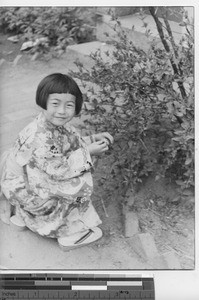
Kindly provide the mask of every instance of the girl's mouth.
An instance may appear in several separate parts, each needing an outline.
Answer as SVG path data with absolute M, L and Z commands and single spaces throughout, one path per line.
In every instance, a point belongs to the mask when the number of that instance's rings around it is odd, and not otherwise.
M 58 119 L 65 120 L 67 118 L 65 117 L 55 117 Z

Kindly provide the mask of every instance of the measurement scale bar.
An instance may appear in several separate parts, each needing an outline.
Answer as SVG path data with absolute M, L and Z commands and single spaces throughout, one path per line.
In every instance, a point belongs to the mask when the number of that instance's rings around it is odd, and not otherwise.
M 97 285 L 99 286 L 93 286 L 95 285 L 89 286 L 83 285 L 81 286 L 75 285 L 70 288 L 73 290 L 80 290 L 78 291 L 85 290 L 89 291 L 92 290 L 97 290 L 95 291 L 101 290 L 105 290 L 103 291 L 107 290 L 107 286 L 101 286 Z
M 91 299 L 100 300 L 120 300 L 118 299 L 127 300 L 155 300 L 154 282 L 153 277 L 133 275 L 128 277 L 122 274 L 117 275 L 107 275 L 97 274 L 84 276 L 84 273 L 80 276 L 72 274 L 40 274 L 28 275 L 22 274 L 19 277 L 17 274 L 8 276 L 0 275 L 0 300 L 69 300 L 93 300 Z
M 143 288 L 142 282 L 140 281 L 129 281 L 127 282 L 123 281 L 119 281 L 97 282 L 83 282 L 79 283 L 77 280 L 77 282 L 71 283 L 71 289 L 74 290 L 108 290 L 122 289 L 127 290 L 127 289 L 131 290 L 135 290 L 137 289 L 142 290 Z
M 141 287 L 142 285 L 142 281 L 108 281 L 107 284 L 107 286 L 137 286 Z
M 35 281 L 34 285 L 35 284 L 37 286 L 50 286 L 48 285 L 57 286 L 70 286 L 71 284 L 71 282 L 69 281 Z

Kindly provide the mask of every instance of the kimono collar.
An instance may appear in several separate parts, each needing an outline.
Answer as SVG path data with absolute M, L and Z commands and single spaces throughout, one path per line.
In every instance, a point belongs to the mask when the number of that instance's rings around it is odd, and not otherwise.
M 39 121 L 41 122 L 45 129 L 52 131 L 58 130 L 61 133 L 65 133 L 69 131 L 69 125 L 68 127 L 67 125 L 68 129 L 67 127 L 66 129 L 66 125 L 57 126 L 53 124 L 49 121 L 46 118 L 43 112 L 41 112 L 38 117 Z

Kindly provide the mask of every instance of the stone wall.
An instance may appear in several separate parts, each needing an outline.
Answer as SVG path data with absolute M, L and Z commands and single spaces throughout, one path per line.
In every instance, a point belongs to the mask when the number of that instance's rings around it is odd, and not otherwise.
M 117 16 L 119 17 L 128 15 L 133 14 L 137 12 L 138 12 L 139 8 L 140 7 L 129 6 L 131 7 L 127 6 L 124 6 L 126 7 L 98 7 L 96 8 L 96 12 L 100 14 L 110 14 L 108 13 L 112 12 Z
M 140 11 L 141 7 L 145 13 L 149 15 L 149 11 L 147 6 L 143 7 L 135 6 L 124 6 L 117 7 L 119 6 L 115 7 L 96 7 L 96 12 L 100 14 L 109 14 L 111 10 L 116 16 L 120 17 L 129 15 L 134 14 Z M 182 17 L 181 8 L 183 8 L 179 6 L 177 7 L 169 7 L 168 5 L 167 9 L 168 13 L 168 20 L 177 22 L 181 22 L 182 21 Z M 161 17 L 161 12 L 164 11 L 164 7 L 157 7 L 157 13 L 158 17 Z

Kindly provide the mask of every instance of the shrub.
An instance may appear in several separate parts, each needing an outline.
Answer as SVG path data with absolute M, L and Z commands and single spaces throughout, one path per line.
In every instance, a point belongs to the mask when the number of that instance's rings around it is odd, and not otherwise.
M 34 51 L 47 52 L 53 47 L 57 47 L 57 49 L 65 49 L 68 44 L 73 43 L 80 43 L 92 40 L 94 37 L 94 29 L 93 25 L 94 23 L 93 16 L 94 16 L 92 8 L 70 7 L 5 7 L 1 8 L 0 25 L 0 30 L 5 33 L 20 35 L 26 40 L 30 40 L 34 41 L 38 38 L 47 37 L 47 41 L 42 41 L 36 46 L 36 50 Z
M 115 29 L 118 33 L 119 40 L 114 42 L 114 51 L 106 53 L 107 59 L 102 58 L 101 51 L 91 55 L 95 65 L 88 71 L 80 62 L 76 63 L 79 68 L 78 72 L 71 72 L 73 76 L 82 80 L 82 84 L 86 91 L 85 96 L 85 112 L 88 116 L 87 123 L 94 127 L 97 131 L 107 130 L 114 136 L 115 140 L 111 154 L 114 159 L 109 171 L 120 189 L 130 186 L 134 188 L 146 176 L 152 173 L 156 173 L 156 179 L 166 176 L 177 183 L 183 190 L 194 186 L 194 90 L 193 67 L 193 34 L 188 30 L 179 45 L 173 45 L 169 50 L 159 46 L 157 42 L 153 41 L 147 54 L 136 46 L 129 39 L 120 27 L 120 23 L 117 19 Z M 184 26 L 188 26 L 189 19 L 186 19 Z M 166 41 L 171 45 L 169 36 Z M 177 69 L 176 73 L 174 64 Z

